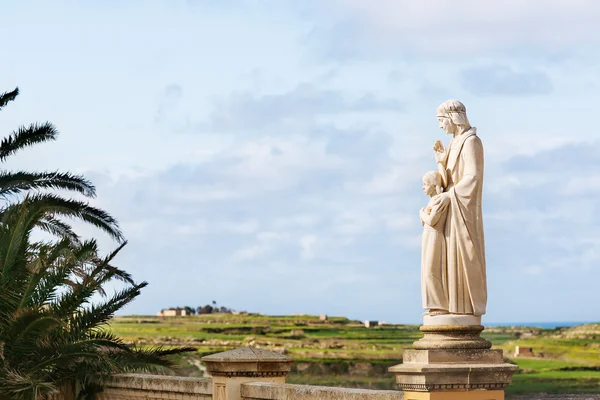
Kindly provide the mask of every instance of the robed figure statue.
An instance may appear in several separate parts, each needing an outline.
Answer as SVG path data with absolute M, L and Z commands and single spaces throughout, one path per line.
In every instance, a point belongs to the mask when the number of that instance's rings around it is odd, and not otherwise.
M 437 201 L 446 206 L 444 233 L 446 256 L 441 258 L 446 262 L 443 273 L 445 287 L 439 289 L 446 298 L 438 304 L 428 305 L 430 315 L 455 314 L 480 316 L 485 314 L 487 300 L 486 267 L 482 213 L 482 195 L 484 164 L 484 155 L 482 143 L 476 132 L 476 128 L 471 127 L 467 118 L 465 106 L 460 101 L 450 100 L 441 104 L 436 111 L 440 128 L 453 136 L 447 149 L 438 140 L 434 146 L 434 152 L 444 191 L 436 197 Z M 440 250 L 423 249 L 423 253 Z M 423 281 L 424 290 L 429 286 Z M 435 201 L 429 207 L 436 207 Z M 440 285 L 436 282 L 436 291 Z

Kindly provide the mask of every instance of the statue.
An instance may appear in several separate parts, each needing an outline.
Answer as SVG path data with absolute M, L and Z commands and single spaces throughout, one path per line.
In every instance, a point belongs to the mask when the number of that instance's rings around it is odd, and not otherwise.
M 425 218 L 427 207 L 422 210 L 421 215 L 425 230 L 433 229 L 439 234 L 443 228 L 444 246 L 445 255 L 438 255 L 442 248 L 439 238 L 431 239 L 432 234 L 424 232 L 422 253 L 423 305 L 430 311 L 425 315 L 434 316 L 441 316 L 445 314 L 480 316 L 485 314 L 487 301 L 486 270 L 482 213 L 482 194 L 484 159 L 482 143 L 476 133 L 476 128 L 471 127 L 467 118 L 465 105 L 456 100 L 450 100 L 441 104 L 436 111 L 440 128 L 453 136 L 447 150 L 440 141 L 436 141 L 433 148 L 439 176 L 436 180 L 443 188 L 442 192 L 432 197 L 428 206 L 431 211 L 435 210 L 446 221 L 428 224 Z M 442 263 L 441 270 L 435 264 Z
M 420 330 L 424 336 L 403 352 L 403 363 L 389 368 L 407 399 L 450 399 L 501 400 L 505 398 L 503 389 L 510 383 L 512 376 L 519 368 L 515 365 L 504 363 L 502 349 L 492 349 L 492 342 L 480 336 L 485 327 L 480 323 L 487 304 L 486 270 L 482 216 L 482 192 L 484 165 L 483 147 L 475 129 L 469 125 L 464 104 L 451 99 L 438 106 L 437 113 L 440 128 L 453 136 L 447 149 L 437 140 L 433 147 L 438 170 L 427 172 L 423 178 L 423 190 L 430 198 L 427 205 L 419 211 L 423 226 L 422 247 L 422 277 L 423 307 L 427 309 Z
M 422 298 L 423 308 L 431 310 L 426 315 L 438 315 L 448 313 L 449 305 L 449 297 L 447 287 L 447 276 L 446 245 L 444 232 L 447 215 L 449 199 L 441 196 L 443 191 L 442 176 L 439 171 L 430 171 L 423 176 L 423 191 L 430 199 L 428 205 L 420 210 L 420 217 L 424 228 L 422 238 L 422 262 L 421 266 L 422 276 Z

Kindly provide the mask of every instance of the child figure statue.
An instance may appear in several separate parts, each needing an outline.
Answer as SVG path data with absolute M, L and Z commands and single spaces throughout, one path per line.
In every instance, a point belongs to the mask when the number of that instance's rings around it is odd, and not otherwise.
M 421 264 L 422 300 L 423 309 L 430 310 L 423 315 L 437 315 L 448 314 L 448 307 L 449 299 L 447 283 L 447 274 L 446 243 L 444 233 L 449 202 L 449 198 L 440 195 L 443 191 L 443 178 L 439 171 L 430 171 L 424 175 L 422 189 L 430 198 L 428 205 L 420 210 L 420 217 L 424 228 L 422 238 L 422 260 Z

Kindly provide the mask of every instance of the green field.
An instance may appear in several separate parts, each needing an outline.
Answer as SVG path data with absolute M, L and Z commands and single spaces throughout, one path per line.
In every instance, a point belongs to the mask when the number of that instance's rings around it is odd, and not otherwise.
M 244 346 L 249 346 L 278 351 L 293 357 L 295 361 L 288 379 L 290 383 L 377 389 L 396 389 L 393 378 L 386 368 L 402 362 L 402 352 L 422 336 L 416 325 L 386 325 L 367 329 L 359 322 L 340 317 L 320 321 L 317 316 L 281 316 L 210 314 L 200 316 L 163 318 L 143 316 L 118 317 L 112 320 L 110 326 L 114 333 L 129 342 L 144 346 L 195 346 L 199 351 L 177 358 L 177 374 L 189 376 L 203 376 L 204 372 L 200 358 L 205 355 Z M 540 393 L 600 393 L 600 324 L 563 330 L 545 330 L 537 328 L 492 328 L 482 334 L 496 347 L 502 349 L 508 362 L 517 363 L 521 369 L 507 390 L 508 394 Z M 536 357 L 511 359 L 515 345 L 533 347 Z

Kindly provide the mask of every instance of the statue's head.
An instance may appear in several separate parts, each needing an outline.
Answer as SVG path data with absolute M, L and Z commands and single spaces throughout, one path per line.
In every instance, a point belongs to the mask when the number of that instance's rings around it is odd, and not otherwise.
M 422 179 L 423 183 L 422 191 L 427 195 L 431 196 L 435 194 L 439 194 L 443 192 L 442 182 L 442 178 L 441 174 L 437 171 L 430 171 L 425 174 Z
M 466 108 L 463 103 L 457 100 L 447 100 L 438 106 L 436 114 L 438 119 L 440 128 L 449 134 L 455 134 L 460 131 L 463 132 L 471 128 L 471 127 L 466 114 Z

